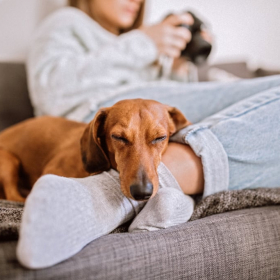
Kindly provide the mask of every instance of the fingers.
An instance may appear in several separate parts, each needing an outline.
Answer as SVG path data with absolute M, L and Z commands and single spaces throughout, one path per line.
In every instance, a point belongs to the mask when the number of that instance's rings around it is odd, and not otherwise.
M 188 31 L 190 30 L 184 27 L 173 27 L 172 30 L 172 35 L 175 39 L 175 37 L 177 38 L 181 38 L 179 39 L 184 40 L 185 44 L 189 42 L 190 41 L 192 36 L 190 31 Z
M 180 57 L 181 52 L 186 46 L 189 41 L 190 43 L 191 37 L 191 32 L 185 27 L 179 26 L 183 24 L 187 25 L 191 25 L 195 22 L 194 21 L 193 17 L 189 14 L 187 13 L 183 13 L 185 14 L 172 15 L 168 16 L 162 23 L 166 26 L 165 41 L 164 39 L 165 48 L 162 49 L 163 53 L 173 58 L 177 58 Z
M 173 14 L 169 16 L 164 20 L 163 19 L 163 23 L 172 25 L 173 26 L 178 26 L 184 24 L 188 25 L 192 25 L 194 22 L 194 20 L 192 16 L 188 13 L 183 13 L 185 14 Z
M 185 13 L 180 15 L 171 15 L 167 17 L 164 21 L 158 24 L 150 26 L 143 26 L 138 29 L 147 34 L 154 42 L 157 47 L 159 54 L 164 54 L 172 58 L 178 58 L 180 55 L 182 50 L 186 47 L 187 43 L 191 41 L 191 32 L 185 27 L 179 25 L 185 24 L 189 25 L 193 24 L 193 17 L 189 14 Z
M 160 52 L 164 54 L 173 58 L 177 58 L 180 57 L 181 51 L 185 48 L 187 44 L 191 39 L 191 34 L 189 30 L 183 27 L 168 27 L 168 30 L 166 30 L 162 43 L 160 47 Z

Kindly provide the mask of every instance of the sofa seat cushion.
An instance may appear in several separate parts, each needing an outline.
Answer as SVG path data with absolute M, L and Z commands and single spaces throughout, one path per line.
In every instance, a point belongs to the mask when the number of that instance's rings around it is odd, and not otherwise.
M 166 229 L 153 232 L 108 234 L 90 243 L 81 251 L 71 258 L 59 264 L 49 268 L 35 271 L 22 268 L 17 262 L 15 253 L 16 247 L 16 241 L 2 242 L 0 248 L 0 279 L 57 279 L 79 280 L 88 279 L 136 279 L 167 279 L 252 279 L 258 280 L 269 279 L 279 279 L 280 271 L 280 206 L 269 206 L 256 208 L 239 210 L 211 216 Z

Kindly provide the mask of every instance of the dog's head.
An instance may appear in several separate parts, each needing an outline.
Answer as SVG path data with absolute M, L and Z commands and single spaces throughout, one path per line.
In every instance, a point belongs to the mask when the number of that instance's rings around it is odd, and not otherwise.
M 98 173 L 113 168 L 119 171 L 122 191 L 125 196 L 137 200 L 145 200 L 153 196 L 157 193 L 159 183 L 158 179 L 157 170 L 162 155 L 167 147 L 170 136 L 180 129 L 190 124 L 179 110 L 152 100 L 134 99 L 132 100 L 123 100 L 108 108 L 103 108 L 98 111 L 95 117 L 87 126 L 81 139 L 81 149 L 82 157 L 85 169 L 90 173 Z

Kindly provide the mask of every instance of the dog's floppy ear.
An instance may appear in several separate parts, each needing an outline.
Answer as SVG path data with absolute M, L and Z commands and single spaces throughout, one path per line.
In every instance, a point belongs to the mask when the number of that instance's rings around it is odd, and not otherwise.
M 97 113 L 95 117 L 87 126 L 80 141 L 81 147 L 81 151 L 82 159 L 84 166 L 85 170 L 90 173 L 102 172 L 110 169 L 110 163 L 105 151 L 106 149 L 105 139 L 104 126 L 105 120 L 108 112 L 108 108 L 101 108 Z
M 171 128 L 171 135 L 183 128 L 187 126 L 191 125 L 191 122 L 186 119 L 182 112 L 178 109 L 174 107 L 168 106 L 167 105 L 168 112 L 170 116 L 174 126 L 175 127 Z

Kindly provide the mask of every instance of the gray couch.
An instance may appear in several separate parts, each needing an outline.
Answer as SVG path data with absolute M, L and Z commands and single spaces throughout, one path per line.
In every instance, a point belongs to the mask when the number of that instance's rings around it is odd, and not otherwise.
M 94 279 L 167 279 L 259 279 L 280 279 L 280 190 L 269 192 L 259 190 L 255 191 L 227 192 L 215 195 L 199 202 L 191 221 L 179 226 L 153 232 L 132 234 L 125 232 L 106 235 L 90 243 L 81 251 L 71 258 L 50 268 L 36 271 L 28 270 L 20 266 L 16 259 L 15 252 L 17 235 L 10 235 L 11 238 L 0 238 L 0 279 L 65 279 L 69 280 Z M 32 117 L 32 108 L 29 100 L 24 66 L 20 64 L 9 64 L 1 63 L 0 68 L 0 130 L 28 117 Z M 13 227 L 15 213 L 22 211 L 22 205 L 11 204 L 8 208 L 0 205 L 0 223 Z M 252 208 L 230 211 L 236 209 L 245 208 L 251 206 L 262 206 Z

